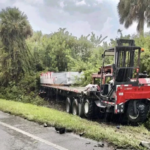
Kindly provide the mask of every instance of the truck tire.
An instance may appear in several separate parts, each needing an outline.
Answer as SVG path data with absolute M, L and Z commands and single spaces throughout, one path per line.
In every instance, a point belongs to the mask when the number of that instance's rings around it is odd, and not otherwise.
M 66 111 L 67 113 L 71 113 L 71 101 L 69 97 L 67 97 L 66 100 Z
M 94 115 L 94 105 L 93 101 L 91 101 L 87 99 L 84 100 L 83 108 L 83 112 L 85 117 L 89 119 L 92 119 Z
M 137 100 L 136 103 L 136 109 L 137 113 L 135 115 L 134 112 L 134 106 L 133 108 L 134 104 L 134 101 L 129 101 L 127 111 L 126 115 L 127 113 L 127 118 L 129 123 L 135 123 L 133 124 L 140 123 L 144 122 L 147 118 L 147 117 L 149 110 L 149 105 L 145 102 L 147 101 L 141 100 Z
M 79 106 L 78 112 L 78 116 L 83 117 L 84 117 L 83 104 L 83 99 L 79 99 L 79 104 L 78 108 Z
M 79 113 L 79 104 L 77 99 L 74 99 L 72 105 L 72 114 L 74 115 L 78 115 Z

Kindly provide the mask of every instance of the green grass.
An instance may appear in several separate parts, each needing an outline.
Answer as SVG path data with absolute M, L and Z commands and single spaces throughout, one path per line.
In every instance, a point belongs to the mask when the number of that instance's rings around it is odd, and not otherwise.
M 68 128 L 66 129 L 71 129 L 76 133 L 85 132 L 84 136 L 95 140 L 99 141 L 103 140 L 118 146 L 125 147 L 123 148 L 129 147 L 137 149 L 142 150 L 143 148 L 139 146 L 140 141 L 150 141 L 150 134 L 148 130 L 143 126 L 137 127 L 123 126 L 119 129 L 116 129 L 116 127 L 103 124 L 100 124 L 96 122 L 89 121 L 85 119 L 80 118 L 80 117 L 65 113 L 66 112 L 61 112 L 51 108 L 47 108 L 45 107 L 22 103 L 13 101 L 0 99 L 0 110 L 4 111 L 5 112 L 9 112 L 12 114 L 20 116 L 32 121 L 34 121 L 40 123 L 46 123 L 52 126 L 60 126 Z

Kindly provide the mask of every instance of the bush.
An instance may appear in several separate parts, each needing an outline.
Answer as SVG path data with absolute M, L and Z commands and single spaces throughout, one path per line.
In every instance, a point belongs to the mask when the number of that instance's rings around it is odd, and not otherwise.
M 38 96 L 39 82 L 39 72 L 38 74 L 32 75 L 25 75 L 25 77 L 20 80 L 17 84 L 14 82 L 9 82 L 9 85 L 6 87 L 1 86 L 0 89 L 0 98 L 6 99 L 11 100 L 9 99 L 22 102 L 27 103 L 31 103 L 37 105 L 44 105 L 46 103 L 43 99 Z

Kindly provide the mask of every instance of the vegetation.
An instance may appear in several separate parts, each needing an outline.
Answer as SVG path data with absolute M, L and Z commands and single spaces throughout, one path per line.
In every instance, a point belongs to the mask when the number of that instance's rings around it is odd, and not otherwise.
M 141 140 L 142 141 L 146 141 L 149 139 L 150 133 L 144 126 L 136 127 L 128 127 L 124 126 L 123 128 L 121 125 L 120 129 L 117 129 L 116 126 L 110 126 L 102 123 L 100 124 L 96 122 L 86 120 L 79 117 L 68 114 L 67 113 L 48 108 L 36 106 L 31 104 L 24 104 L 19 102 L 9 101 L 1 99 L 0 100 L 0 110 L 24 117 L 25 118 L 32 121 L 35 121 L 41 124 L 47 123 L 49 126 L 66 127 L 67 129 L 71 129 L 74 132 L 78 134 L 81 133 L 85 133 L 84 136 L 98 141 L 104 140 L 116 146 L 116 147 L 123 148 L 133 149 L 144 150 L 144 148 L 139 145 Z

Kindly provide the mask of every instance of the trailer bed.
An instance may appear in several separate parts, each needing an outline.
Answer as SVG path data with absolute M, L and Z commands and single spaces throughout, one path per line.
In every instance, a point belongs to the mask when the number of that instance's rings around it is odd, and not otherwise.
M 53 85 L 45 84 L 40 85 L 44 87 L 49 87 L 55 89 L 59 89 L 65 91 L 73 92 L 78 93 L 82 93 L 85 89 L 86 91 L 86 87 L 75 87 L 67 86 Z

